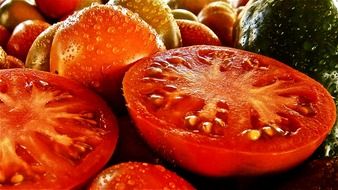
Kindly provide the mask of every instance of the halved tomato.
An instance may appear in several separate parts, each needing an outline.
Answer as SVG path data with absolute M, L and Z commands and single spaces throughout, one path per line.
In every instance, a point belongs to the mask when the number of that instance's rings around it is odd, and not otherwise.
M 45 72 L 25 69 L 0 70 L 0 189 L 72 189 L 82 185 L 102 168 L 109 159 L 113 152 L 117 141 L 117 123 L 115 117 L 105 103 L 96 95 L 81 85 L 71 80 Z
M 255 175 L 289 169 L 309 157 L 325 138 L 334 124 L 336 112 L 334 103 L 332 98 L 325 88 L 309 77 L 275 60 L 259 55 L 231 48 L 212 46 L 192 46 L 167 51 L 136 62 L 127 72 L 123 81 L 123 88 L 125 97 L 130 113 L 147 142 L 169 160 L 174 162 L 185 168 L 204 175 L 212 176 Z
M 146 163 L 138 162 L 127 162 L 114 165 L 106 169 L 98 175 L 91 185 L 89 189 L 92 190 L 132 190 L 152 190 L 150 189 L 157 190 L 173 190 L 177 189 L 184 190 L 192 190 L 194 189 L 190 184 L 180 177 L 175 173 L 167 169 L 160 165 L 155 165 Z

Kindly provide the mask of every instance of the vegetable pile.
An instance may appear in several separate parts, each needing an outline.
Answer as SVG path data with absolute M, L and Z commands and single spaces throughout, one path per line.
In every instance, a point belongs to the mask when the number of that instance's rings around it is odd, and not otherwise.
M 338 84 L 338 3 L 334 0 L 249 0 L 91 0 L 0 0 L 0 189 L 219 189 L 335 189 L 337 172 L 338 134 L 337 114 Z

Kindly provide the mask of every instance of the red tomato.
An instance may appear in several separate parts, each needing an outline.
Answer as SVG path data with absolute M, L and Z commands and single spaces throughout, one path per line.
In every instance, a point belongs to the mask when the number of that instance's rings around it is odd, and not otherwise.
M 115 165 L 101 172 L 91 185 L 89 189 L 92 190 L 101 190 L 124 189 L 128 190 L 147 189 L 161 189 L 174 190 L 178 189 L 183 190 L 190 190 L 194 189 L 191 185 L 182 178 L 160 165 L 154 165 L 146 163 L 136 162 L 126 162 Z
M 77 6 L 79 0 L 35 0 L 37 6 L 41 12 L 45 15 L 50 18 L 57 19 L 64 17 L 73 13 Z
M 210 46 L 193 46 L 166 51 L 136 62 L 127 72 L 123 81 L 123 90 L 130 113 L 135 121 L 137 126 L 148 143 L 168 159 L 190 170 L 204 175 L 217 176 L 244 175 L 253 175 L 279 171 L 288 169 L 298 164 L 308 158 L 327 136 L 335 121 L 335 105 L 331 96 L 321 85 L 307 76 L 275 60 L 259 55 L 239 50 L 224 47 Z
M 9 55 L 12 55 L 18 58 L 22 61 L 25 62 L 26 57 L 31 46 L 38 35 L 50 26 L 50 24 L 46 22 L 39 20 L 26 20 L 16 26 L 8 42 L 6 50 Z
M 121 94 L 121 83 L 125 72 L 133 62 L 147 56 L 164 49 L 164 46 L 157 33 L 144 21 L 136 14 L 119 6 L 107 5 L 96 5 L 82 10 L 65 20 L 60 26 L 55 35 L 50 52 L 50 71 L 66 77 L 74 79 L 91 88 L 104 97 L 115 106 L 119 103 L 123 102 L 123 98 Z M 124 103 L 120 107 L 124 107 Z
M 215 33 L 208 27 L 200 22 L 183 19 L 176 19 L 177 24 L 179 27 L 181 33 L 182 41 L 182 46 L 201 45 L 221 45 L 221 43 L 219 39 Z
M 117 122 L 109 108 L 98 96 L 74 81 L 46 72 L 23 69 L 9 69 L 0 71 L 0 185 L 0 189 L 72 189 L 80 186 L 99 171 L 109 159 L 115 147 L 117 140 Z

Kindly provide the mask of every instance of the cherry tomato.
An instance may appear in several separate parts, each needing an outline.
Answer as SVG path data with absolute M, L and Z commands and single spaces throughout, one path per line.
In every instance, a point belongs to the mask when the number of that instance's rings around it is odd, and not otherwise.
M 58 19 L 71 14 L 74 12 L 78 4 L 79 0 L 35 0 L 37 5 L 37 6 L 41 12 L 49 18 Z
M 215 33 L 209 28 L 205 25 L 199 22 L 183 19 L 177 19 L 176 21 L 180 29 L 182 40 L 182 45 L 184 46 L 199 45 L 221 45 L 221 43 L 219 39 Z
M 237 13 L 236 9 L 231 6 L 230 3 L 226 2 L 217 1 L 212 3 L 211 3 L 206 6 L 199 12 L 198 16 L 198 20 L 202 23 L 209 27 L 209 28 L 215 32 L 215 33 L 219 38 L 224 46 L 227 46 L 232 47 L 233 45 L 233 33 L 234 25 L 236 21 Z
M 136 14 L 120 6 L 108 5 L 94 5 L 89 8 L 81 10 L 64 21 L 56 32 L 55 36 L 52 43 L 50 54 L 50 71 L 66 77 L 74 79 L 93 89 L 116 107 L 124 108 L 124 102 L 121 91 L 121 83 L 124 74 L 131 64 L 137 60 L 152 54 L 165 48 L 157 33 L 144 21 Z M 121 102 L 121 106 L 116 105 Z
M 38 35 L 50 26 L 50 24 L 46 22 L 39 20 L 26 20 L 16 26 L 8 42 L 6 50 L 9 55 L 12 55 L 18 58 L 22 61 L 25 62 L 28 52 L 35 39 L 36 39 Z
M 6 0 L 1 4 L 0 9 L 0 24 L 4 26 L 9 30 L 11 31 L 20 23 L 26 20 L 44 20 L 43 16 L 42 16 L 36 8 L 34 4 L 27 0 Z
M 178 189 L 185 190 L 190 190 L 194 189 L 191 185 L 182 178 L 160 165 L 154 165 L 146 163 L 136 162 L 126 162 L 115 165 L 105 170 L 98 175 L 92 184 L 89 189 L 92 190 L 99 190 L 126 189 L 130 190 L 145 189 L 161 189 L 174 190 Z
M 0 185 L 0 189 L 73 189 L 82 185 L 105 165 L 113 152 L 117 141 L 117 123 L 115 117 L 102 99 L 81 85 L 71 80 L 46 72 L 24 69 L 6 69 L 0 71 Z
M 167 51 L 163 53 L 158 53 L 137 62 L 127 71 L 123 81 L 123 90 L 129 111 L 138 128 L 147 142 L 165 158 L 178 164 L 185 168 L 200 174 L 211 176 L 253 175 L 287 170 L 308 158 L 326 137 L 334 123 L 336 114 L 334 101 L 324 87 L 309 77 L 275 60 L 259 55 L 239 50 L 224 47 L 212 46 L 191 46 Z

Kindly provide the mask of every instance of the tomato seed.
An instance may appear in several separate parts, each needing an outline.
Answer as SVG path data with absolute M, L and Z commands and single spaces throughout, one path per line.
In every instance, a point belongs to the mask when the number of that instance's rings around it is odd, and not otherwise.
M 198 121 L 198 117 L 194 115 L 190 115 L 185 117 L 185 122 L 189 127 L 196 126 Z
M 173 92 L 177 90 L 177 87 L 174 85 L 165 85 L 164 88 L 164 90 L 171 92 Z
M 210 122 L 203 122 L 202 125 L 202 129 L 205 133 L 210 134 L 212 132 L 212 128 L 213 124 Z
M 219 118 L 215 118 L 214 120 L 218 125 L 222 127 L 226 127 L 226 123 L 221 119 Z
M 184 58 L 176 56 L 172 56 L 174 57 L 167 58 L 167 60 L 170 64 L 177 65 L 182 65 L 190 69 L 192 69 L 192 67 Z
M 161 68 L 155 67 L 149 67 L 146 71 L 146 75 L 149 77 L 153 77 L 162 78 L 163 76 L 163 70 Z
M 163 105 L 164 101 L 164 97 L 161 95 L 155 94 L 151 94 L 149 97 L 150 100 L 154 105 L 159 106 Z
M 275 130 L 269 126 L 266 126 L 262 128 L 262 131 L 269 136 L 271 136 L 275 135 Z
M 254 141 L 258 140 L 261 136 L 261 132 L 259 130 L 253 129 L 248 129 L 242 132 L 242 134 L 246 135 L 250 140 Z
M 16 184 L 20 183 L 24 180 L 24 176 L 20 174 L 16 174 L 12 176 L 10 181 L 12 182 L 10 183 Z

